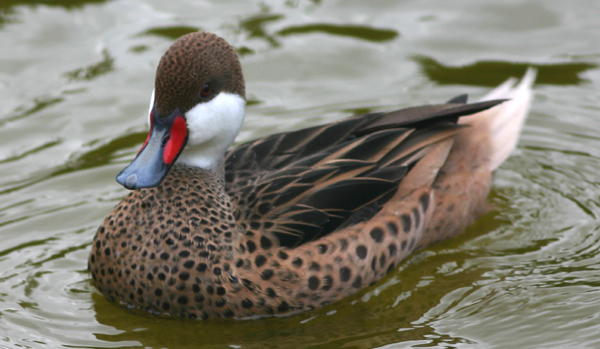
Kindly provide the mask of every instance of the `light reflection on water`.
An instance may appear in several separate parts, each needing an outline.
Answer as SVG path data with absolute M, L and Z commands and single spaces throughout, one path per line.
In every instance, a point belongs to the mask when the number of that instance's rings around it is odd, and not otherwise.
M 149 1 L 10 1 L 0 4 L 0 40 L 7 49 L 0 52 L 0 88 L 4 97 L 0 109 L 0 295 L 0 345 L 95 347 L 261 347 L 411 347 L 421 345 L 455 347 L 600 347 L 597 308 L 600 302 L 598 203 L 600 162 L 599 77 L 600 52 L 595 51 L 600 29 L 596 24 L 600 5 L 590 0 L 577 7 L 553 0 L 487 5 L 473 0 L 417 2 L 337 2 L 329 1 L 205 2 Z M 496 207 L 459 238 L 438 245 L 412 256 L 382 282 L 338 303 L 316 311 L 285 318 L 244 321 L 187 322 L 159 317 L 109 304 L 93 289 L 86 271 L 87 256 L 95 229 L 125 191 L 114 183 L 114 176 L 145 139 L 145 116 L 157 60 L 175 37 L 199 29 L 213 30 L 235 45 L 242 58 L 250 103 L 246 123 L 238 141 L 333 120 L 348 114 L 440 101 L 465 92 L 478 96 L 511 74 L 520 75 L 531 64 L 540 69 L 536 98 L 517 152 L 498 170 L 491 201 Z

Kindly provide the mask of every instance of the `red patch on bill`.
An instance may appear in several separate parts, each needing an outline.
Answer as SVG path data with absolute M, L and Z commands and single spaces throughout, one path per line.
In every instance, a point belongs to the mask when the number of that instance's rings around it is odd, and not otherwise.
M 163 159 L 165 163 L 170 165 L 175 159 L 181 151 L 186 139 L 187 135 L 187 128 L 186 123 L 184 118 L 180 116 L 177 116 L 174 121 L 170 131 L 170 138 L 165 147 L 163 155 Z

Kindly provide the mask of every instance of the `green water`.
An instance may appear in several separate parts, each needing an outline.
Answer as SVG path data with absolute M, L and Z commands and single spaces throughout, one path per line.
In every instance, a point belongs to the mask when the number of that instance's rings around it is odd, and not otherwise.
M 465 348 L 527 348 L 600 347 L 600 195 L 600 3 L 596 0 L 544 0 L 308 1 L 126 0 L 52 1 L 2 0 L 0 10 L 0 347 L 105 348 L 139 347 L 168 348 L 401 348 L 424 347 Z M 218 33 L 238 49 L 246 77 L 249 105 L 245 126 L 237 141 L 335 120 L 348 114 L 444 101 L 463 92 L 476 98 L 511 75 L 521 75 L 527 66 L 539 67 L 536 97 L 517 151 L 498 171 L 491 199 L 495 208 L 461 236 L 412 256 L 381 282 L 343 301 L 307 314 L 251 321 L 181 321 L 135 312 L 107 302 L 92 286 L 86 270 L 87 257 L 96 227 L 126 191 L 113 180 L 117 172 L 132 158 L 145 138 L 147 110 L 157 61 L 175 37 L 200 28 Z

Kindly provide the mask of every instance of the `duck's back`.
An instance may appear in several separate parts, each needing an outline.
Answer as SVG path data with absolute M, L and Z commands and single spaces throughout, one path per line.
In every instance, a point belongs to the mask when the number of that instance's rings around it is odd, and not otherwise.
M 273 135 L 238 146 L 227 154 L 225 165 L 226 190 L 236 203 L 236 218 L 275 235 L 277 245 L 294 248 L 360 222 L 370 220 L 392 198 L 407 175 L 427 154 L 441 142 L 455 136 L 463 128 L 456 123 L 460 116 L 473 114 L 497 105 L 503 101 L 487 101 L 474 104 L 452 103 L 411 108 L 389 113 L 375 113 L 356 116 L 333 123 L 292 132 Z M 485 136 L 481 145 L 488 144 Z M 407 181 L 414 182 L 414 174 Z

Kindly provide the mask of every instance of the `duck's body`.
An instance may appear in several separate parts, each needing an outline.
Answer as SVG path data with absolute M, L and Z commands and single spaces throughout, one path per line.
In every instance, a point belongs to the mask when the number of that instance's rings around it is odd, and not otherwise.
M 133 164 L 118 176 L 120 182 L 133 191 L 119 203 L 97 232 L 88 266 L 97 288 L 108 298 L 152 311 L 193 318 L 228 317 L 242 318 L 283 314 L 313 309 L 348 296 L 384 277 L 409 253 L 460 233 L 484 211 L 494 171 L 513 149 L 529 104 L 533 72 L 513 91 L 508 84 L 497 90 L 493 98 L 514 98 L 511 102 L 489 101 L 467 105 L 461 98 L 447 104 L 356 116 L 335 123 L 267 137 L 241 145 L 223 154 L 233 140 L 231 130 L 219 126 L 220 121 L 238 131 L 238 103 L 245 95 L 238 60 L 221 65 L 185 64 L 186 60 L 199 56 L 212 61 L 217 57 L 232 58 L 231 49 L 224 41 L 209 33 L 195 33 L 178 40 L 163 57 L 157 73 L 156 102 L 151 105 L 151 135 Z M 193 126 L 208 115 L 218 115 L 219 120 L 207 127 L 226 140 L 214 141 L 214 135 L 205 136 Z M 186 69 L 198 72 L 191 81 L 181 81 Z M 172 97 L 192 88 L 191 96 Z M 173 81 L 165 81 L 165 70 Z M 212 95 L 205 95 L 207 84 Z M 154 152 L 162 154 L 157 161 Z

